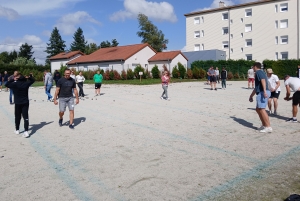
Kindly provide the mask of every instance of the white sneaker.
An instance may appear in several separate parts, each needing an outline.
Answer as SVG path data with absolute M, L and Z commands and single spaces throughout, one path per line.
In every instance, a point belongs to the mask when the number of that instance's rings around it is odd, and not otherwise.
M 26 138 L 30 136 L 29 135 L 27 131 L 25 131 L 22 135 L 22 137 Z
M 161 97 L 159 97 L 163 100 L 165 98 Z
M 256 129 L 259 130 L 259 131 L 265 129 L 265 128 L 266 127 L 262 126 L 259 128 Z
M 266 127 L 263 129 L 259 131 L 262 133 L 271 133 L 273 131 L 271 127 Z
M 273 114 L 271 110 L 269 110 L 269 115 L 272 115 Z
M 3 89 L 0 89 L 0 93 L 2 90 Z
M 15 130 L 14 133 L 18 135 L 19 133 L 20 135 L 19 131 L 20 130 Z
M 170 98 L 165 99 L 168 101 L 170 101 Z

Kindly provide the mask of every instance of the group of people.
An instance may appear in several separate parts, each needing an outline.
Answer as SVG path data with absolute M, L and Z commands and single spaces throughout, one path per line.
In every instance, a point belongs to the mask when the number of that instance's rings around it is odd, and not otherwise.
M 208 83 L 211 87 L 211 90 L 217 90 L 216 85 L 217 82 L 220 83 L 220 79 L 221 79 L 222 89 L 225 90 L 226 88 L 227 72 L 225 68 L 226 67 L 223 67 L 221 73 L 218 68 L 217 66 L 215 70 L 213 66 L 212 66 L 208 69 L 207 74 L 207 85 Z
M 250 84 L 252 81 L 252 74 L 255 81 L 255 88 L 253 84 L 252 86 L 253 90 L 249 97 L 249 101 L 253 102 L 254 95 L 256 95 L 256 111 L 263 125 L 257 130 L 264 133 L 269 133 L 273 131 L 272 126 L 271 128 L 268 112 L 267 114 L 266 109 L 267 105 L 269 109 L 269 114 L 277 115 L 278 101 L 281 89 L 280 88 L 280 81 L 277 75 L 276 76 L 271 68 L 267 69 L 265 73 L 262 69 L 261 63 L 257 62 L 251 68 L 248 72 L 248 88 L 250 88 Z M 292 118 L 285 120 L 288 122 L 298 122 L 297 120 L 298 106 L 300 106 L 300 77 L 292 77 L 286 74 L 284 78 L 284 82 L 286 89 L 286 95 L 284 100 L 288 101 L 292 100 Z M 291 88 L 295 92 L 291 98 Z M 272 112 L 272 102 L 274 105 L 274 109 Z M 300 69 L 300 66 L 297 67 Z M 253 73 L 251 72 L 253 69 Z

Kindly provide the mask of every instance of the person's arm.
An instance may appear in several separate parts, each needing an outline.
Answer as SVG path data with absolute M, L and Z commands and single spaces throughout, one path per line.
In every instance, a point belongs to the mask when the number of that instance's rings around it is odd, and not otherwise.
M 264 94 L 264 97 L 267 98 L 268 96 L 266 92 L 266 80 L 265 79 L 261 79 L 261 82 Z
M 53 99 L 54 104 L 57 105 L 58 104 L 57 100 L 56 100 L 60 91 L 60 87 L 56 87 L 56 89 Z
M 276 86 L 274 90 L 275 92 L 280 86 L 280 81 L 278 81 L 280 80 L 276 81 Z
M 83 79 L 83 83 L 85 81 L 85 77 L 83 76 L 82 75 Z
M 75 93 L 76 102 L 74 103 L 79 104 L 79 100 L 78 93 L 76 86 L 76 84 L 74 81 L 73 85 L 74 95 Z
M 31 86 L 35 81 L 35 80 L 32 74 L 30 73 L 29 77 L 28 78 L 29 82 L 29 86 Z
M 288 85 L 286 85 L 286 97 L 283 99 L 287 101 L 291 100 L 290 95 L 291 91 L 290 93 L 290 86 Z
M 48 74 L 46 74 L 44 80 L 44 87 L 45 89 L 49 78 Z
M 5 85 L 7 88 L 11 88 L 13 84 L 14 80 L 15 79 L 9 79 Z

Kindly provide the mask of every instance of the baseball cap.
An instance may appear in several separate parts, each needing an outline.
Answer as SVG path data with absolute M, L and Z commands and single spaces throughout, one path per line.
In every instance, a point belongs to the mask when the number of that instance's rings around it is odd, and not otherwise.
M 270 67 L 268 70 L 267 68 L 267 73 L 271 73 L 269 74 L 273 73 L 272 69 Z

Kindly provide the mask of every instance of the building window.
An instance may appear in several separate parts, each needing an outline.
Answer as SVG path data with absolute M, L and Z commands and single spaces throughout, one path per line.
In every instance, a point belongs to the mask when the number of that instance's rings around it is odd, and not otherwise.
M 252 39 L 246 39 L 245 44 L 246 47 L 252 47 Z
M 222 30 L 223 35 L 225 35 L 229 33 L 228 27 L 223 27 Z
M 278 52 L 275 52 L 275 60 L 278 60 Z
M 278 11 L 278 5 L 275 5 L 275 13 L 279 12 Z
M 245 17 L 251 17 L 252 15 L 252 9 L 246 9 L 245 12 Z
M 195 31 L 194 34 L 194 38 L 200 38 L 200 31 Z
M 243 18 L 241 18 L 241 23 L 243 23 Z
M 241 33 L 241 38 L 243 38 L 243 33 Z
M 281 20 L 280 23 L 280 28 L 288 28 L 288 21 L 286 18 L 285 20 Z
M 224 41 L 223 44 L 223 49 L 228 49 L 229 48 L 228 41 Z
M 288 58 L 288 52 L 281 52 L 281 59 L 283 60 L 287 60 Z
M 243 48 L 241 48 L 241 52 L 243 53 Z
M 276 19 L 275 24 L 275 28 L 278 29 L 278 21 Z
M 278 36 L 276 36 L 275 39 L 275 43 L 277 46 L 278 42 Z
M 224 20 L 228 20 L 228 13 L 223 13 L 222 16 L 223 21 Z
M 194 44 L 194 51 L 199 51 L 200 49 L 200 44 L 196 44 L 195 46 Z
M 288 3 L 282 3 L 284 4 L 280 4 L 280 12 L 287 12 L 288 10 Z
M 252 30 L 252 24 L 246 24 L 245 27 L 245 32 L 251 32 Z
M 288 36 L 281 36 L 281 44 L 288 44 Z
M 229 35 L 231 36 L 231 39 L 233 39 L 233 34 Z
M 198 17 L 194 18 L 194 24 L 200 24 L 200 19 L 201 18 Z
M 201 33 L 202 36 L 200 37 L 204 37 L 204 30 L 202 30 Z
M 246 54 L 246 60 L 252 60 L 252 54 Z

